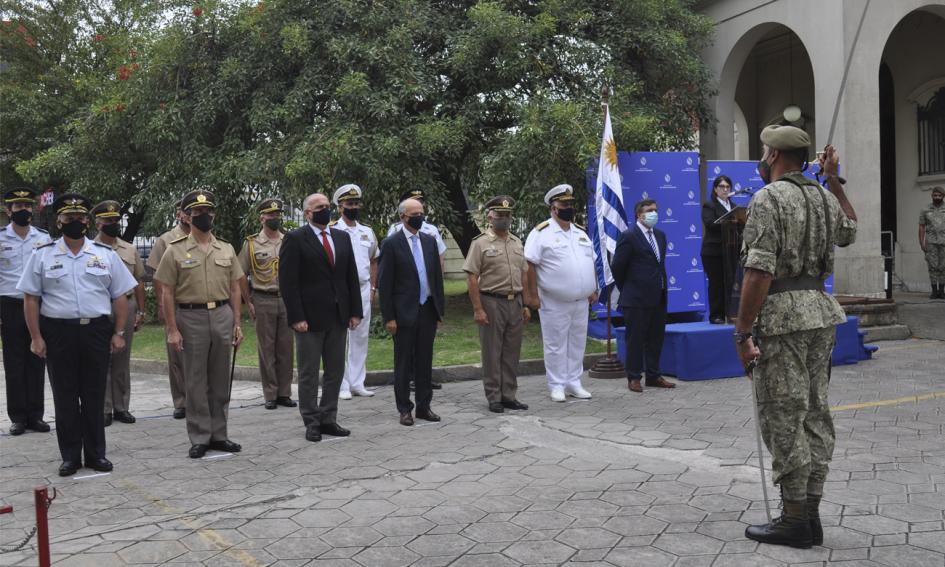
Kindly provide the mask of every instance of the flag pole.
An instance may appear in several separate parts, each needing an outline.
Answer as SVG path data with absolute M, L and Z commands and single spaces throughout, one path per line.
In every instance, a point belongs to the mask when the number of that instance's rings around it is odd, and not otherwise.
M 625 376 L 625 368 L 619 358 L 613 355 L 612 346 L 612 320 L 611 311 L 612 307 L 611 302 L 612 294 L 608 292 L 605 288 L 602 292 L 606 292 L 607 298 L 606 304 L 607 308 L 607 349 L 606 356 L 596 361 L 592 367 L 588 372 L 589 377 L 595 378 L 612 379 L 619 379 Z M 607 85 L 603 85 L 601 93 L 601 105 L 604 111 L 605 121 L 609 108 L 609 89 Z M 609 254 L 606 249 L 600 243 L 600 234 L 598 234 L 599 245 L 601 248 L 602 261 L 609 261 Z

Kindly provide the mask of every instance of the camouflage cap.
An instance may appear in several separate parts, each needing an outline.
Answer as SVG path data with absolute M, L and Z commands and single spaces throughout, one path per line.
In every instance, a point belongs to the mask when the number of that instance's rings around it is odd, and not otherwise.
M 761 142 L 773 150 L 790 150 L 808 148 L 811 143 L 809 135 L 802 129 L 792 126 L 771 125 L 763 129 L 760 136 Z
M 931 193 L 933 194 L 937 193 L 941 195 L 945 196 L 945 190 L 941 186 L 937 186 L 937 187 L 932 188 Z

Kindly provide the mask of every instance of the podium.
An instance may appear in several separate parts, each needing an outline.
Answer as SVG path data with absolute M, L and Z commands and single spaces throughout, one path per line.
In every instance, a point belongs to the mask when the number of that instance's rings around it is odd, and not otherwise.
M 724 280 L 724 289 L 729 290 L 724 299 L 725 303 L 724 310 L 728 322 L 732 324 L 737 316 L 740 300 L 740 292 L 743 275 L 743 270 L 740 259 L 744 227 L 747 221 L 748 212 L 746 207 L 736 206 L 713 223 L 721 226 L 722 232 L 722 255 Z

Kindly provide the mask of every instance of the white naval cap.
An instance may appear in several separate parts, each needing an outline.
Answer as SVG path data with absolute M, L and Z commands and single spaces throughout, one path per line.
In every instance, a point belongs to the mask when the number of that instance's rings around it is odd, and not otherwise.
M 568 201 L 574 201 L 573 192 L 573 187 L 568 184 L 561 184 L 552 188 L 545 194 L 544 201 L 547 205 L 551 205 L 553 200 Z
M 337 206 L 341 200 L 342 201 L 356 199 L 361 199 L 362 195 L 362 191 L 360 187 L 354 184 L 347 184 L 338 188 L 333 195 L 333 204 Z

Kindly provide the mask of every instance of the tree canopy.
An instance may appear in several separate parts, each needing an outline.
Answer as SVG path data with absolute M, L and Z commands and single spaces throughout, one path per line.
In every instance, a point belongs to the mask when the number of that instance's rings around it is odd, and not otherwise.
M 365 215 L 379 227 L 394 219 L 397 198 L 406 189 L 423 188 L 435 220 L 448 227 L 464 251 L 478 231 L 469 212 L 494 194 L 510 194 L 522 203 L 518 213 L 533 222 L 548 215 L 541 198 L 552 185 L 568 181 L 582 194 L 588 160 L 597 155 L 602 123 L 600 92 L 606 84 L 613 92 L 611 111 L 619 149 L 678 149 L 692 146 L 692 134 L 711 119 L 706 101 L 712 91 L 710 75 L 698 54 L 711 38 L 712 22 L 692 10 L 692 0 L 439 0 L 270 0 L 247 3 L 102 2 L 73 0 L 38 2 L 4 0 L 0 84 L 0 180 L 4 185 L 24 181 L 38 188 L 54 186 L 133 203 L 138 211 L 166 213 L 177 196 L 199 186 L 216 191 L 224 227 L 235 238 L 255 201 L 276 194 L 298 203 L 302 196 L 353 182 L 365 189 Z M 144 226 L 157 229 L 167 215 L 148 214 Z

